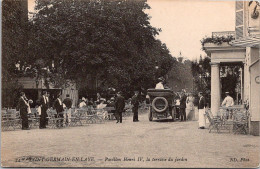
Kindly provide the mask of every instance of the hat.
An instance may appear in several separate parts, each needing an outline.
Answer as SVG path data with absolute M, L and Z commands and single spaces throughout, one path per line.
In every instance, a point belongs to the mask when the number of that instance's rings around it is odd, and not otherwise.
M 112 96 L 110 100 L 115 100 L 114 96 L 113 98 Z
M 225 94 L 229 94 L 229 92 L 225 92 Z
M 164 80 L 163 77 L 158 78 L 159 81 L 163 81 Z
M 106 101 L 106 99 L 104 98 L 100 98 L 100 101 Z
M 82 100 L 85 101 L 86 101 L 85 97 L 82 97 Z

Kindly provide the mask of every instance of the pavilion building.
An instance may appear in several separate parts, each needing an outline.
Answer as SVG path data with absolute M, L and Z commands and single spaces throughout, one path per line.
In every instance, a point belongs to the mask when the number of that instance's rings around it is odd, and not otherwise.
M 211 59 L 211 110 L 213 115 L 217 115 L 221 107 L 221 103 L 224 98 L 224 92 L 228 89 L 235 101 L 236 106 L 240 106 L 243 107 L 245 103 L 249 104 L 250 119 L 249 132 L 253 135 L 259 135 L 260 121 L 260 65 L 259 59 L 260 59 L 259 51 L 260 39 L 260 7 L 257 2 L 241 1 L 236 1 L 236 8 L 235 6 L 236 17 L 235 32 L 212 32 L 212 39 L 216 36 L 227 37 L 232 34 L 235 38 L 235 39 L 229 42 L 224 42 L 220 44 L 208 43 L 204 43 L 205 50 L 207 54 Z

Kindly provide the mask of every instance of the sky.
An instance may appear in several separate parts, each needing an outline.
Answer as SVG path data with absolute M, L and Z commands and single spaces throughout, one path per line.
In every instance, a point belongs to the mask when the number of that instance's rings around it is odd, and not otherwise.
M 205 56 L 206 54 L 201 49 L 201 45 L 200 40 L 206 36 L 211 36 L 212 32 L 227 31 L 235 31 L 235 1 L 227 1 L 193 0 L 148 0 L 148 4 L 150 5 L 151 9 L 147 13 L 152 17 L 150 21 L 151 25 L 158 28 L 162 28 L 162 32 L 156 37 L 166 44 L 172 55 L 178 57 L 180 54 L 187 59 L 194 60 L 200 57 L 200 55 Z
M 151 17 L 150 21 L 151 25 L 157 28 L 161 28 L 162 32 L 156 38 L 160 39 L 168 48 L 171 54 L 176 57 L 179 57 L 180 51 L 184 58 L 192 60 L 198 59 L 200 55 L 205 56 L 206 54 L 201 49 L 201 45 L 200 40 L 207 36 L 211 36 L 212 32 L 227 31 L 235 31 L 235 1 L 226 1 L 204 0 L 147 0 L 147 2 L 150 6 L 152 8 L 146 11 Z M 34 4 L 34 0 L 28 0 L 28 10 L 33 12 Z

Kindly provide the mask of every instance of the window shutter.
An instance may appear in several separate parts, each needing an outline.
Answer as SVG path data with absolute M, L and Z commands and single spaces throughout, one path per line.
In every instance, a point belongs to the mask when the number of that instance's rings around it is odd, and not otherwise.
M 236 1 L 236 26 L 235 30 L 236 34 L 236 39 L 241 38 L 243 37 L 244 27 L 244 2 L 242 1 Z

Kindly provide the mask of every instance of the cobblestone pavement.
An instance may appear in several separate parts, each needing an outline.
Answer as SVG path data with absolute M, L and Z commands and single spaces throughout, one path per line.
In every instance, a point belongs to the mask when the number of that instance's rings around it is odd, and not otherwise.
M 62 129 L 45 129 L 43 130 L 35 129 L 27 131 L 8 131 L 2 132 L 2 145 L 1 158 L 2 166 L 7 167 L 104 167 L 203 167 L 224 167 L 228 168 L 241 167 L 257 167 L 259 164 L 259 137 L 248 135 L 236 135 L 228 133 L 208 133 L 208 129 L 199 131 L 197 121 L 181 122 L 170 122 L 166 120 L 158 122 L 159 121 L 149 122 L 146 113 L 139 116 L 140 122 L 134 124 L 129 116 L 122 124 L 116 124 L 115 121 L 110 121 L 103 124 L 92 124 L 87 126 L 73 127 Z

